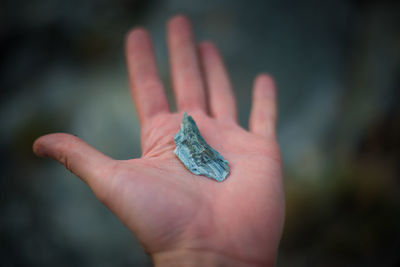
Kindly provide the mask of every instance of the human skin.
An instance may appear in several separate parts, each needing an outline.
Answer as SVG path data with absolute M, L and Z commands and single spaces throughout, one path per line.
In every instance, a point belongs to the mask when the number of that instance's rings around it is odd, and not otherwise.
M 218 51 L 211 42 L 195 44 L 189 19 L 179 14 L 168 21 L 167 30 L 171 72 L 177 112 L 171 113 L 157 69 L 151 40 L 147 31 L 142 28 L 133 29 L 126 37 L 126 54 L 130 80 L 130 87 L 141 125 L 141 136 L 142 154 L 141 158 L 125 160 L 115 160 L 103 154 L 73 135 L 58 133 L 42 136 L 35 141 L 33 148 L 36 155 L 57 160 L 73 173 L 87 183 L 99 200 L 112 211 L 137 238 L 156 266 L 274 266 L 284 220 L 284 195 L 282 183 L 282 172 L 280 151 L 276 140 L 275 129 L 277 114 L 275 84 L 267 74 L 259 74 L 254 80 L 252 105 L 248 131 L 238 125 L 235 101 L 230 82 Z M 204 139 L 225 158 L 229 161 L 230 173 L 226 180 L 220 183 L 203 176 L 197 176 L 188 171 L 173 153 L 175 147 L 173 136 L 179 129 L 184 110 L 193 117 Z

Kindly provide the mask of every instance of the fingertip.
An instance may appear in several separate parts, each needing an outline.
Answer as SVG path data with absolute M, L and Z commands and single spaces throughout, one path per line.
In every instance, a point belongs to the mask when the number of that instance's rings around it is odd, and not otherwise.
M 261 73 L 256 76 L 254 83 L 254 93 L 255 97 L 275 97 L 276 91 L 275 87 L 276 88 L 274 79 L 270 74 L 266 73 Z
M 176 35 L 180 35 L 182 34 L 190 36 L 192 35 L 192 28 L 190 19 L 184 15 L 179 14 L 179 15 L 174 16 L 168 20 L 167 25 L 167 31 L 171 34 L 175 36 Z
M 141 40 L 150 38 L 149 37 L 149 34 L 146 28 L 140 26 L 134 28 L 129 31 L 128 32 L 125 37 L 126 43 L 126 45 L 128 45 L 132 43 L 135 43 Z
M 37 156 L 40 157 L 45 157 L 46 155 L 45 151 L 45 147 L 43 145 L 43 138 L 44 140 L 45 136 L 40 136 L 42 137 L 38 137 L 34 142 L 32 146 L 33 153 Z
M 261 73 L 257 75 L 255 79 L 255 84 L 259 85 L 263 85 L 263 87 L 269 87 L 274 85 L 274 80 L 272 76 L 270 74 L 266 73 Z
M 44 135 L 36 139 L 33 144 L 33 151 L 37 156 L 42 157 L 51 157 L 52 155 L 51 151 L 55 149 L 57 145 L 61 145 L 66 139 L 74 140 L 79 138 L 72 135 L 64 133 L 52 133 L 50 134 Z
M 169 19 L 167 24 L 168 26 L 169 27 L 179 25 L 190 25 L 190 21 L 188 17 L 186 15 L 180 14 L 176 14 L 178 15 L 175 15 Z

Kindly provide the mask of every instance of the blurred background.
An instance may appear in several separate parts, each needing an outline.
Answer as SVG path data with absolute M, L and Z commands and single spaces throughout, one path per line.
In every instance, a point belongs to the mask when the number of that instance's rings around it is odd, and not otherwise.
M 274 76 L 279 87 L 279 113 L 278 139 L 283 153 L 287 206 L 287 217 L 277 266 L 400 266 L 400 2 L 376 0 L 335 0 L 317 1 L 264 0 L 244 1 L 222 0 L 189 1 L 179 0 L 96 0 L 2 0 L 0 6 L 0 139 L 2 175 L 0 181 L 0 266 L 150 266 L 151 262 L 129 231 L 104 207 L 97 201 L 87 186 L 56 162 L 35 158 L 31 151 L 32 141 L 42 134 L 61 131 L 75 134 L 104 153 L 118 159 L 140 157 L 139 125 L 129 94 L 124 55 L 124 37 L 128 30 L 141 24 L 152 32 L 161 75 L 172 101 L 165 38 L 165 20 L 177 13 L 184 13 L 192 19 L 197 40 L 213 40 L 221 51 L 231 76 L 237 98 L 241 126 L 247 127 L 250 105 L 252 80 L 258 72 L 269 72 Z

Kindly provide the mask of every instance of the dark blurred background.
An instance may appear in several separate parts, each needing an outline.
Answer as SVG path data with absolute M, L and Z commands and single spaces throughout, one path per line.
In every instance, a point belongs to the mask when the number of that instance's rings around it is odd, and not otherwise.
M 279 117 L 278 137 L 283 152 L 287 206 L 287 218 L 277 266 L 400 266 L 400 19 L 400 1 L 326 0 L 291 1 L 287 0 L 242 1 L 224 0 L 189 1 L 179 0 L 154 0 L 150 1 L 108 0 L 2 0 L 0 4 L 0 140 L 2 177 L 0 181 L 0 266 L 150 266 L 150 261 L 128 230 L 105 208 L 98 202 L 86 186 L 56 162 L 35 158 L 31 151 L 32 141 L 42 134 L 58 131 L 73 133 L 108 155 L 120 159 L 140 156 L 139 124 L 130 100 L 124 57 L 123 43 L 126 32 L 132 27 L 140 25 L 147 27 L 152 33 L 162 78 L 170 91 L 170 84 L 165 39 L 165 20 L 177 13 L 185 13 L 192 19 L 198 40 L 208 39 L 214 41 L 224 56 L 237 95 L 241 126 L 247 127 L 250 104 L 252 79 L 259 72 L 269 72 L 275 77 L 279 88 Z

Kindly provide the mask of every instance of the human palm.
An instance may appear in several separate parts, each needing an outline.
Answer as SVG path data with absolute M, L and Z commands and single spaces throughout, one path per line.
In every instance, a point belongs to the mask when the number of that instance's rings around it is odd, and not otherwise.
M 257 265 L 264 266 L 273 264 L 275 260 L 283 223 L 284 209 L 280 153 L 275 136 L 276 101 L 273 82 L 267 75 L 260 75 L 255 82 L 249 132 L 237 125 L 236 118 L 235 102 L 226 72 L 215 47 L 207 42 L 199 45 L 199 59 L 193 44 L 189 22 L 180 15 L 170 21 L 168 27 L 168 42 L 170 50 L 172 77 L 178 112 L 170 114 L 163 89 L 157 73 L 150 40 L 146 31 L 142 29 L 132 30 L 127 39 L 127 55 L 132 91 L 141 124 L 142 158 L 118 161 L 105 156 L 76 137 L 65 134 L 52 134 L 39 138 L 34 145 L 34 152 L 41 156 L 49 156 L 59 161 L 88 184 L 96 195 L 135 235 L 158 264 L 184 257 L 211 258 L 231 266 Z M 230 172 L 226 180 L 220 183 L 208 178 L 190 173 L 173 153 L 175 147 L 173 136 L 179 129 L 184 110 L 193 117 L 204 139 L 229 162 Z

